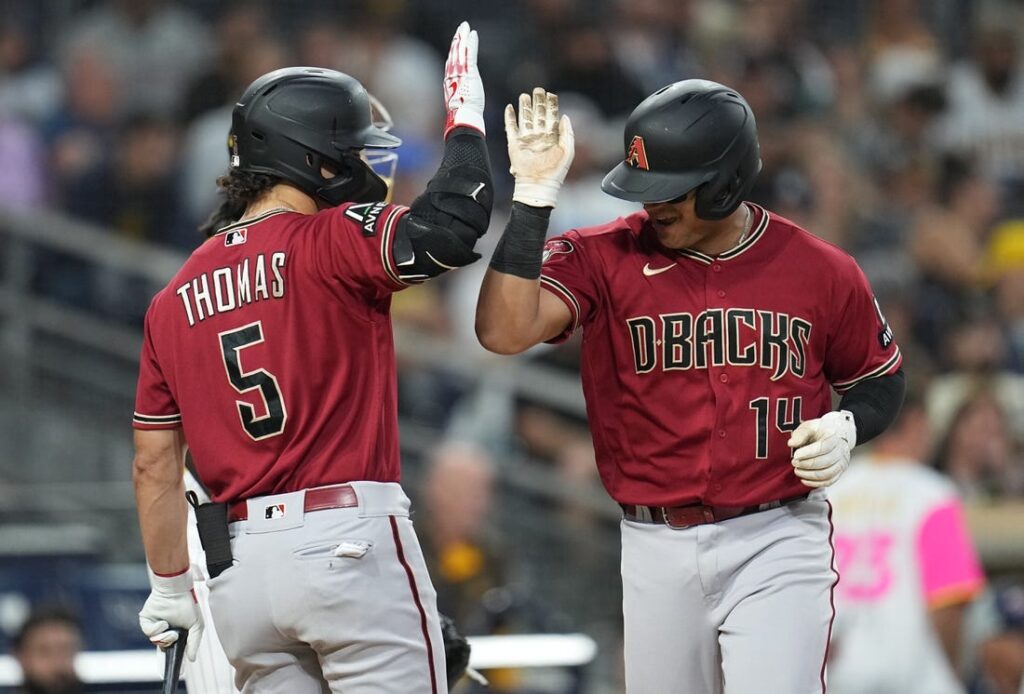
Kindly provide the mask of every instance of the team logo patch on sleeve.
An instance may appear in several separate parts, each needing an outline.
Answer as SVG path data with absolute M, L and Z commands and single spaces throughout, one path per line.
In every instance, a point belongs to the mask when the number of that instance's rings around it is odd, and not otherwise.
M 877 337 L 880 345 L 884 349 L 888 348 L 892 343 L 894 338 L 893 332 L 882 312 L 877 298 L 873 297 L 876 313 L 882 328 Z
M 226 233 L 224 239 L 224 245 L 227 247 L 240 245 L 246 243 L 247 239 L 247 228 L 242 228 L 240 229 L 232 230 Z
M 360 224 L 362 228 L 364 236 L 369 237 L 375 235 L 375 226 L 380 214 L 388 204 L 385 202 L 375 202 L 355 205 L 350 206 L 345 210 L 344 215 Z
M 563 239 L 556 239 L 549 242 L 545 245 L 542 257 L 542 263 L 547 262 L 549 258 L 554 255 L 571 253 L 575 250 L 573 245 L 570 241 Z

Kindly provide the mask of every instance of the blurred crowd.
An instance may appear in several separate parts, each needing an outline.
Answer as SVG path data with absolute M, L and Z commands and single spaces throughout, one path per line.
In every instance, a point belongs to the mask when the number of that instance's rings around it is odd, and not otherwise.
M 634 209 L 600 192 L 599 179 L 622 155 L 622 123 L 642 97 L 675 80 L 701 76 L 730 85 L 747 97 L 758 119 L 764 168 L 751 198 L 852 253 L 866 272 L 905 356 L 904 367 L 930 427 L 919 461 L 951 479 L 960 497 L 971 503 L 1024 499 L 1024 2 L 1005 0 L 526 0 L 496 3 L 462 0 L 217 1 L 213 0 L 1 0 L 0 22 L 0 204 L 25 210 L 55 208 L 117 234 L 187 252 L 201 242 L 195 227 L 217 206 L 215 179 L 227 169 L 226 139 L 233 101 L 253 78 L 278 66 L 311 65 L 339 69 L 360 79 L 386 106 L 402 139 L 393 199 L 407 204 L 422 190 L 439 161 L 443 113 L 440 76 L 451 30 L 464 18 L 478 30 L 498 209 L 481 251 L 487 258 L 504 222 L 511 190 L 500 115 L 503 105 L 538 84 L 557 93 L 576 130 L 576 158 L 552 218 L 551 234 L 605 221 Z M 404 417 L 472 447 L 440 450 L 435 474 L 473 488 L 461 497 L 482 499 L 471 520 L 486 519 L 495 466 L 524 455 L 545 462 L 567 486 L 597 485 L 585 420 L 577 407 L 559 407 L 509 384 L 506 371 L 471 381 L 445 369 L 409 368 L 399 378 Z M 484 263 L 395 296 L 396 321 L 451 342 L 454 355 L 487 359 L 476 343 L 471 322 Z M 37 257 L 32 281 L 53 299 L 137 325 L 153 288 L 96 274 L 80 261 L 54 253 Z M 436 573 L 477 601 L 508 579 L 499 553 L 471 530 L 485 524 L 449 518 L 424 532 L 436 551 Z M 570 379 L 578 368 L 578 348 L 572 341 L 556 349 L 536 349 L 523 358 Z M 439 504 L 449 485 L 425 484 L 424 502 Z M 586 524 L 578 509 L 569 508 L 564 522 Z

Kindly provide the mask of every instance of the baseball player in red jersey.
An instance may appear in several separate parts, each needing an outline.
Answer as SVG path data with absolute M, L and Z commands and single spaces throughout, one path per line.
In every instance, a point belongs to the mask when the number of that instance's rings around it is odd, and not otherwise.
M 481 288 L 476 329 L 483 345 L 494 352 L 516 354 L 539 342 L 560 342 L 580 327 L 583 332 L 581 374 L 600 475 L 608 492 L 622 506 L 622 567 L 627 691 L 635 694 L 708 692 L 792 694 L 823 691 L 835 574 L 829 507 L 823 490 L 847 467 L 851 448 L 883 431 L 899 410 L 904 389 L 900 353 L 862 272 L 846 253 L 763 208 L 743 201 L 761 167 L 754 117 L 743 97 L 713 81 L 687 80 L 661 89 L 636 107 L 625 127 L 625 158 L 601 185 L 611 195 L 642 203 L 643 210 L 597 227 L 573 230 L 544 244 L 548 216 L 573 155 L 571 127 L 557 116 L 557 98 L 538 89 L 505 112 L 510 156 L 517 177 L 512 214 Z M 842 395 L 838 410 L 832 410 L 832 390 Z
M 219 182 L 227 196 L 212 234 L 154 299 L 147 314 L 134 421 L 136 498 L 153 591 L 139 614 L 142 630 L 163 647 L 177 639 L 172 627 L 188 628 L 188 655 L 193 658 L 204 626 L 194 600 L 186 543 L 182 466 L 186 446 L 213 502 L 195 509 L 211 575 L 209 607 L 241 692 L 446 693 L 444 649 L 435 596 L 409 516 L 409 501 L 400 486 L 394 349 L 389 314 L 391 293 L 476 260 L 472 247 L 489 225 L 492 186 L 483 133 L 484 92 L 476 63 L 478 36 L 463 22 L 452 41 L 444 82 L 447 111 L 444 160 L 425 192 L 409 208 L 385 203 L 388 187 L 364 162 L 364 148 L 394 148 L 401 141 L 372 123 L 369 97 L 359 82 L 337 71 L 290 67 L 263 76 L 250 85 L 235 107 L 229 140 L 230 174 Z

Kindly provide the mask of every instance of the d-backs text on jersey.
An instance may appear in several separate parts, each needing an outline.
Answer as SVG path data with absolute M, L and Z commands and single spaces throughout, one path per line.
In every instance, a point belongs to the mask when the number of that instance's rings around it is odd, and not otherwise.
M 187 320 L 190 327 L 216 313 L 228 312 L 258 301 L 283 298 L 285 294 L 284 268 L 286 263 L 286 252 L 274 252 L 268 261 L 265 254 L 259 254 L 252 258 L 246 258 L 236 265 L 218 268 L 209 273 L 203 273 L 179 286 L 174 292 L 181 298 Z M 268 272 L 273 276 L 268 283 Z
M 727 365 L 756 367 L 772 370 L 771 380 L 778 380 L 788 372 L 798 377 L 804 376 L 806 349 L 813 325 L 805 319 L 783 313 L 749 308 L 711 308 L 695 316 L 689 313 L 661 314 L 657 317 L 641 316 L 631 318 L 626 321 L 630 334 L 636 374 L 652 373 L 660 364 L 661 371 L 696 369 Z

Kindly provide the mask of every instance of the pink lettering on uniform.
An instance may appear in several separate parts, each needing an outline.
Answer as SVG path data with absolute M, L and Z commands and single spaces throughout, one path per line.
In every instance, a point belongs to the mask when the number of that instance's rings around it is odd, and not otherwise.
M 957 602 L 980 591 L 984 583 L 984 575 L 967 529 L 962 507 L 958 501 L 950 501 L 934 508 L 927 516 L 920 529 L 917 539 L 917 551 L 924 594 L 929 605 L 934 608 L 950 601 Z
M 894 540 L 891 533 L 874 531 L 855 535 L 847 534 L 836 536 L 835 543 L 838 569 L 841 577 L 838 587 L 844 598 L 851 601 L 874 602 L 883 598 L 892 586 L 893 576 L 890 558 L 890 553 Z

